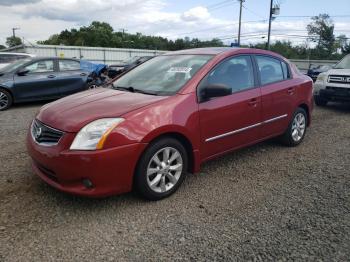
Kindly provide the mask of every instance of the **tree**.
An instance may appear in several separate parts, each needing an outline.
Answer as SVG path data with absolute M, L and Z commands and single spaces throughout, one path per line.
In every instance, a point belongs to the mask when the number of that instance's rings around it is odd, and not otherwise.
M 6 41 L 6 45 L 10 47 L 17 46 L 17 45 L 21 45 L 22 43 L 22 42 L 21 38 L 12 36 L 11 37 L 7 37 Z
M 310 38 L 318 42 L 317 47 L 318 47 L 320 52 L 320 56 L 328 55 L 329 57 L 335 50 L 335 42 L 334 29 L 334 25 L 333 21 L 328 14 L 322 14 L 318 15 L 311 18 L 312 22 L 307 25 L 308 36 L 309 34 Z
M 6 49 L 6 46 L 0 44 L 0 50 Z
M 55 45 L 93 46 L 105 47 L 126 48 L 155 49 L 160 50 L 177 50 L 198 47 L 219 46 L 223 46 L 222 40 L 217 39 L 213 39 L 209 41 L 202 41 L 198 39 L 191 39 L 187 37 L 184 39 L 169 40 L 169 39 L 157 36 L 146 36 L 141 33 L 131 34 L 124 32 L 114 32 L 113 28 L 107 23 L 95 21 L 88 26 L 85 26 L 78 29 L 65 30 L 58 34 L 51 35 L 47 40 L 37 42 L 40 44 Z

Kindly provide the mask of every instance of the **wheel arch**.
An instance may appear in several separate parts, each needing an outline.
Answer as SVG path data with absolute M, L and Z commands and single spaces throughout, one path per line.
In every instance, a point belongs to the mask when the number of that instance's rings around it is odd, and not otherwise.
M 311 113 L 309 107 L 306 103 L 301 103 L 297 106 L 305 110 L 307 114 L 307 126 L 310 126 L 311 120 Z
M 190 140 L 186 135 L 181 132 L 175 131 L 168 131 L 170 132 L 165 132 L 158 135 L 150 139 L 148 143 L 149 145 L 154 143 L 159 140 L 165 138 L 171 138 L 175 139 L 181 143 L 184 147 L 186 151 L 188 158 L 188 172 L 193 172 L 195 168 L 195 161 L 194 148 Z M 140 159 L 145 151 L 148 147 L 149 146 L 147 146 L 140 155 L 139 158 Z
M 0 89 L 2 89 L 8 92 L 11 96 L 13 101 L 14 101 L 14 95 L 12 91 L 10 91 L 12 90 L 7 87 L 0 85 Z

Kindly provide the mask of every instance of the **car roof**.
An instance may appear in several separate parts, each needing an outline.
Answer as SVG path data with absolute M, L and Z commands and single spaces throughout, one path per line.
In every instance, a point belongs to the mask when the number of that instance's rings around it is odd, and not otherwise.
M 251 48 L 226 47 L 209 47 L 207 48 L 200 48 L 188 49 L 170 52 L 163 54 L 166 55 L 215 55 L 213 56 L 220 55 L 232 55 L 236 53 L 258 54 L 269 55 L 271 55 L 277 57 L 283 58 L 282 56 L 276 53 L 267 50 Z

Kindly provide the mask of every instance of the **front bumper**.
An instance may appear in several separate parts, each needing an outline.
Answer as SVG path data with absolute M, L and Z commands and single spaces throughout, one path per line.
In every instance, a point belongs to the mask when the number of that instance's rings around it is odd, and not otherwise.
M 57 146 L 43 146 L 36 143 L 28 131 L 27 140 L 27 146 L 28 152 L 32 159 L 32 165 L 35 173 L 48 184 L 61 191 L 77 195 L 92 197 L 102 197 L 129 192 L 132 188 L 133 176 L 136 164 L 140 156 L 147 144 L 140 143 L 127 145 L 109 149 L 92 151 L 73 151 L 68 149 L 75 135 L 66 132 Z M 87 187 L 82 181 L 88 180 L 92 183 L 92 187 Z
M 331 101 L 350 101 L 350 88 L 334 87 L 326 87 L 326 89 L 323 89 L 319 90 L 318 95 L 320 98 Z

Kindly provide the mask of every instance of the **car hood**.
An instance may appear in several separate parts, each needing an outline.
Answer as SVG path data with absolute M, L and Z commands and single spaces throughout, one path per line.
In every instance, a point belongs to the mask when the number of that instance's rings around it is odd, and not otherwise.
M 345 76 L 349 75 L 350 77 L 350 69 L 329 69 L 331 70 L 327 71 L 327 74 L 330 75 L 345 75 Z
M 163 96 L 155 96 L 137 93 L 133 93 L 103 88 L 99 88 L 97 89 L 91 90 L 75 94 L 48 104 L 42 107 L 37 115 L 37 119 L 47 125 L 66 132 L 78 132 L 83 127 L 90 122 L 100 118 L 119 117 L 126 113 L 167 98 Z

